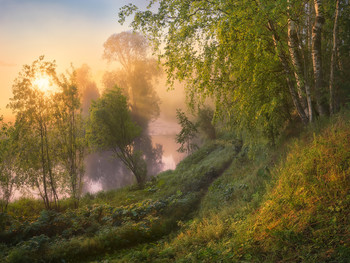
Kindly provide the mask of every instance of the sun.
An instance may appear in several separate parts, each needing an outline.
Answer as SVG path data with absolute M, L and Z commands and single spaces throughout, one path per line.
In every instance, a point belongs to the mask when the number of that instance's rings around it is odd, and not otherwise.
M 33 82 L 33 86 L 39 89 L 40 90 L 45 92 L 49 90 L 50 88 L 50 81 L 48 77 L 38 77 L 40 78 L 36 78 Z
M 49 77 L 45 76 L 37 76 L 33 82 L 34 89 L 35 88 L 45 93 L 50 91 L 52 86 L 50 82 L 50 81 Z

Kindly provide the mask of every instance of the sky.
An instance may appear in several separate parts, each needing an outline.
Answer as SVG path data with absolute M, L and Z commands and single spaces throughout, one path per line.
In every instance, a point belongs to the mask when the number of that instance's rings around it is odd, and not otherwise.
M 0 115 L 9 116 L 11 112 L 6 106 L 12 94 L 12 83 L 25 64 L 30 64 L 43 54 L 48 61 L 55 60 L 58 67 L 58 72 L 63 73 L 70 67 L 71 63 L 77 68 L 86 62 L 91 68 L 92 74 L 98 85 L 104 71 L 113 69 L 106 61 L 102 59 L 103 49 L 103 44 L 110 35 L 132 29 L 128 28 L 128 22 L 121 26 L 118 22 L 118 14 L 119 8 L 131 2 L 142 8 L 146 6 L 148 1 L 144 0 L 0 0 Z
M 76 69 L 86 63 L 91 69 L 92 76 L 98 87 L 102 89 L 101 79 L 105 71 L 115 70 L 116 64 L 110 64 L 102 58 L 104 42 L 114 33 L 131 30 L 128 26 L 132 18 L 128 20 L 123 26 L 118 23 L 118 11 L 123 6 L 132 3 L 143 9 L 147 6 L 148 0 L 0 0 L 0 115 L 4 116 L 6 121 L 14 121 L 11 110 L 6 108 L 12 95 L 12 84 L 25 64 L 30 64 L 44 54 L 46 61 L 56 61 L 58 73 L 65 73 L 72 63 Z M 181 85 L 176 91 L 166 92 L 165 77 L 155 86 L 161 101 L 161 113 L 159 119 L 151 123 L 149 132 L 154 143 L 162 143 L 164 151 L 163 160 L 167 169 L 172 168 L 184 156 L 176 152 L 178 146 L 171 135 L 180 130 L 175 118 L 176 108 L 182 108 L 184 104 L 184 93 Z

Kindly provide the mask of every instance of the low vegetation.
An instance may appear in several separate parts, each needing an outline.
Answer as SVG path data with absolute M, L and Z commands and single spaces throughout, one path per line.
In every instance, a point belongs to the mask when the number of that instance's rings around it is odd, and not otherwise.
M 235 139 L 219 139 L 207 144 L 181 162 L 175 170 L 163 172 L 147 183 L 143 189 L 133 186 L 117 190 L 84 195 L 79 209 L 74 209 L 73 203 L 69 199 L 61 201 L 61 211 L 43 210 L 42 202 L 26 199 L 22 199 L 10 204 L 7 213 L 0 214 L 1 259 L 5 262 L 96 262 L 103 258 L 109 262 L 232 262 L 237 261 L 260 262 L 347 262 L 350 258 L 349 228 L 350 184 L 349 180 L 350 158 L 349 150 L 350 136 L 350 119 L 344 113 L 332 120 L 310 126 L 299 138 L 263 154 L 257 153 L 253 161 L 248 158 L 246 147 L 241 148 Z
M 202 200 L 195 218 L 186 222 L 179 222 L 181 229 L 156 243 L 141 244 L 133 249 L 127 249 L 105 258 L 113 262 L 346 262 L 350 261 L 349 222 L 350 189 L 349 172 L 350 163 L 349 146 L 349 118 L 342 115 L 330 121 L 319 121 L 302 133 L 298 139 L 294 139 L 278 149 L 252 161 L 242 153 L 239 158 L 235 158 L 228 169 L 212 183 Z
M 100 192 L 95 195 L 87 194 L 82 198 L 80 208 L 74 210 L 68 199 L 61 202 L 61 212 L 50 210 L 42 210 L 40 201 L 35 201 L 23 199 L 11 204 L 7 214 L 1 214 L 1 227 L 2 257 L 9 262 L 26 262 L 30 259 L 32 261 L 59 262 L 63 260 L 74 261 L 88 259 L 95 256 L 119 249 L 132 246 L 139 243 L 154 241 L 178 228 L 178 221 L 192 218 L 203 196 L 211 182 L 223 172 L 236 155 L 235 149 L 231 143 L 212 142 L 183 161 L 175 171 L 168 171 L 160 174 L 151 181 L 147 183 L 143 189 L 134 186 L 119 190 L 107 192 Z M 26 205 L 31 205 L 32 209 L 28 210 Z
M 14 123 L 6 123 L 0 115 L 0 262 L 169 262 L 350 262 L 349 210 L 350 206 L 350 103 L 350 8 L 349 1 L 336 0 L 298 1 L 198 1 L 151 0 L 145 9 L 131 3 L 119 8 L 119 24 L 131 20 L 131 31 L 111 35 L 104 44 L 103 58 L 118 65 L 115 70 L 104 72 L 102 79 L 105 89 L 100 93 L 86 66 L 58 75 L 55 61 L 46 61 L 43 55 L 29 65 L 24 65 L 12 85 L 12 96 L 7 107 L 13 111 Z M 170 89 L 179 83 L 183 86 L 189 113 L 178 108 L 177 117 L 181 129 L 175 140 L 181 145 L 178 151 L 189 154 L 174 170 L 162 172 L 163 145 L 153 145 L 151 123 L 160 116 L 160 103 L 155 84 L 164 76 Z M 133 175 L 138 183 L 122 189 L 83 195 L 83 184 L 88 174 L 91 179 L 104 178 L 104 162 L 111 153 L 116 157 L 111 174 Z M 15 190 L 36 192 L 41 201 L 25 198 L 10 203 Z M 90 153 L 94 154 L 102 151 L 101 157 L 86 158 Z M 84 163 L 92 164 L 88 173 Z M 192 119 L 185 115 L 196 114 Z

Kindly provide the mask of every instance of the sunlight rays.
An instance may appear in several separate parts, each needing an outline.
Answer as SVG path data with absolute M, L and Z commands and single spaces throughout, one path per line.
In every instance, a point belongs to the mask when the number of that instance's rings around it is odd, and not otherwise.
M 34 89 L 36 89 L 46 94 L 46 95 L 50 95 L 56 92 L 57 92 L 57 88 L 52 81 L 52 79 L 48 76 L 43 75 L 39 75 L 37 76 L 36 76 L 32 84 Z

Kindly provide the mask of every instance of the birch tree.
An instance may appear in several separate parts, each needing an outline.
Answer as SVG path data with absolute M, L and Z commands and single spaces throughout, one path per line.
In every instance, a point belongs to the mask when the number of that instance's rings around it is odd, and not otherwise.
M 86 150 L 85 129 L 82 115 L 81 100 L 75 80 L 75 75 L 74 73 L 68 78 L 64 77 L 60 87 L 60 92 L 55 95 L 54 100 L 54 126 L 57 137 L 57 143 L 56 152 L 59 158 L 60 166 L 62 166 L 62 173 L 64 181 L 64 187 L 68 190 L 69 196 L 73 199 L 75 207 L 78 207 L 80 198 L 82 194 L 83 181 L 84 175 L 84 158 L 86 155 Z
M 325 22 L 323 7 L 323 0 L 314 0 L 315 15 L 315 19 L 312 31 L 312 53 L 313 69 L 315 84 L 315 97 L 318 111 L 321 116 L 325 116 L 327 114 L 327 110 L 325 104 L 325 94 L 326 92 L 325 87 L 323 70 L 322 53 L 322 34 L 323 26 Z
M 19 177 L 16 172 L 17 168 L 18 154 L 16 140 L 16 134 L 15 127 L 10 123 L 4 122 L 3 118 L 4 117 L 0 116 L 0 212 L 6 212 L 9 203 L 13 194 L 14 187 L 17 185 L 20 185 Z
M 234 116 L 234 123 L 241 129 L 269 134 L 269 130 L 278 131 L 290 117 L 296 113 L 305 125 L 317 117 L 328 115 L 330 97 L 326 84 L 328 79 L 332 80 L 335 75 L 330 73 L 332 43 L 328 28 L 333 28 L 337 20 L 342 21 L 340 30 L 343 40 L 338 50 L 342 50 L 340 64 L 344 61 L 348 61 L 348 18 L 342 17 L 340 13 L 349 14 L 349 5 L 343 5 L 343 12 L 338 13 L 338 18 L 330 19 L 335 9 L 335 1 L 325 0 L 305 0 L 271 1 L 264 0 L 248 1 L 149 1 L 149 10 L 141 10 L 136 6 L 131 4 L 123 7 L 119 12 L 120 22 L 124 22 L 127 16 L 135 14 L 131 27 L 147 35 L 167 73 L 170 86 L 176 79 L 185 83 L 190 106 L 196 103 L 202 103 L 204 98 L 211 97 L 216 101 L 217 115 Z M 345 67 L 339 68 L 340 76 L 344 76 L 342 92 L 347 94 L 345 86 L 350 87 L 345 78 L 346 72 Z
M 337 109 L 337 105 L 335 97 L 336 90 L 335 89 L 335 74 L 337 62 L 338 40 L 338 24 L 339 18 L 340 0 L 336 0 L 336 4 L 334 21 L 333 28 L 333 40 L 330 67 L 329 88 L 330 97 L 329 100 L 329 110 L 331 114 L 335 113 Z
M 31 187 L 35 187 L 38 191 L 47 209 L 57 208 L 59 199 L 58 193 L 59 179 L 58 175 L 55 170 L 57 162 L 54 146 L 54 139 L 52 126 L 53 122 L 52 111 L 52 100 L 48 94 L 38 88 L 36 80 L 43 75 L 51 79 L 51 86 L 58 81 L 56 74 L 56 66 L 54 62 L 49 62 L 45 61 L 43 55 L 37 60 L 30 65 L 25 65 L 14 82 L 13 87 L 13 96 L 10 100 L 9 106 L 13 111 L 16 117 L 16 124 L 19 128 L 20 153 L 21 163 L 23 174 L 27 177 L 26 181 Z

